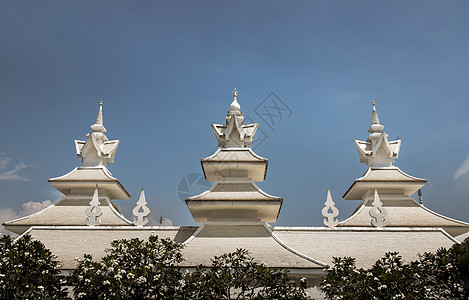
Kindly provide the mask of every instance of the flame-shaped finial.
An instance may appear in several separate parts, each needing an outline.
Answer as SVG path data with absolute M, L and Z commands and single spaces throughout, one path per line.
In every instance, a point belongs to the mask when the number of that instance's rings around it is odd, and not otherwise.
M 230 111 L 235 112 L 240 112 L 240 106 L 238 102 L 237 101 L 237 96 L 238 92 L 235 87 L 232 93 L 233 93 L 233 101 L 230 106 Z
M 105 132 L 107 131 L 104 126 L 103 123 L 103 115 L 102 110 L 103 102 L 101 97 L 100 104 L 100 105 L 98 113 L 95 124 L 91 125 L 90 128 L 95 132 Z

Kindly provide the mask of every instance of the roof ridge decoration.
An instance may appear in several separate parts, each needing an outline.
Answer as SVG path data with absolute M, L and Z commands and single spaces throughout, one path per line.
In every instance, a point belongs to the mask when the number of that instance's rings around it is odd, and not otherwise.
M 339 210 L 335 207 L 335 204 L 332 199 L 331 193 L 329 188 L 327 191 L 326 203 L 325 201 L 324 207 L 321 212 L 324 218 L 323 222 L 324 226 L 329 227 L 335 227 L 337 226 L 339 222 L 336 218 L 339 214 Z
M 373 206 L 370 210 L 369 213 L 372 218 L 371 222 L 373 226 L 378 227 L 384 227 L 386 226 L 386 222 L 385 217 L 387 214 L 387 212 L 382 203 L 380 200 L 379 195 L 377 190 L 375 189 L 374 191 Z
M 139 199 L 136 204 L 136 206 L 132 211 L 134 218 L 133 224 L 137 226 L 144 226 L 148 224 L 148 218 L 147 218 L 150 213 L 150 209 L 147 207 L 147 203 L 145 199 L 144 189 L 142 187 L 141 193 Z M 160 222 L 161 224 L 161 219 Z
M 370 167 L 377 168 L 392 167 L 393 165 L 394 159 L 398 158 L 401 142 L 401 140 L 392 141 L 388 141 L 388 135 L 383 131 L 384 127 L 379 121 L 378 113 L 377 113 L 374 98 L 372 102 L 373 107 L 372 114 L 372 123 L 368 131 L 370 134 L 366 141 L 354 140 L 354 142 L 360 158 L 360 162 L 365 163 Z
M 244 117 L 237 99 L 238 92 L 235 87 L 233 91 L 233 100 L 230 106 L 230 109 L 227 113 L 226 120 L 226 125 L 212 124 L 212 128 L 217 139 L 219 147 L 228 148 L 248 148 L 252 146 L 252 141 L 259 125 L 259 123 L 244 125 Z
M 106 166 L 110 163 L 113 163 L 117 148 L 119 144 L 119 140 L 108 141 L 109 140 L 104 133 L 107 132 L 103 124 L 103 114 L 102 109 L 103 103 L 101 98 L 98 114 L 94 125 L 90 125 L 92 131 L 86 135 L 87 139 L 86 141 L 75 140 L 75 148 L 76 146 L 77 157 L 82 159 L 82 166 L 87 167 Z
M 85 210 L 87 217 L 86 224 L 89 226 L 96 226 L 100 225 L 101 221 L 100 217 L 103 213 L 103 210 L 99 207 L 98 186 L 96 183 L 96 188 L 93 195 L 92 199 L 89 204 L 91 205 Z

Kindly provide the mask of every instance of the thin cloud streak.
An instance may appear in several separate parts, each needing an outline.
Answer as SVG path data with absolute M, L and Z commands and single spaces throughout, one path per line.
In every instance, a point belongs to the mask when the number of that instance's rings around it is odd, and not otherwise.
M 454 174 L 454 179 L 458 179 L 462 176 L 469 172 L 469 156 L 468 156 L 461 166 L 458 169 Z
M 28 165 L 27 165 L 21 161 L 18 162 L 14 167 L 15 168 L 5 171 L 8 167 L 10 163 L 11 159 L 3 156 L 4 157 L 0 157 L 0 180 L 11 181 L 30 181 L 30 180 L 26 175 L 22 174 L 20 174 L 20 171 L 28 167 Z

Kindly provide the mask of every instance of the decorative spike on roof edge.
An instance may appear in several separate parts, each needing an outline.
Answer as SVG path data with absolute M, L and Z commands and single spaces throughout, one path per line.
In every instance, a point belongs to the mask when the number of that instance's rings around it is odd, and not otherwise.
M 136 204 L 135 208 L 132 211 L 134 218 L 133 224 L 137 226 L 144 226 L 148 224 L 148 218 L 147 218 L 150 213 L 150 209 L 147 207 L 147 203 L 145 199 L 144 189 L 142 187 L 141 193 L 139 199 Z
M 387 212 L 379 198 L 378 191 L 375 189 L 374 191 L 373 206 L 370 210 L 369 213 L 372 218 L 371 222 L 373 226 L 378 227 L 384 227 L 386 226 L 386 222 L 385 217 L 387 214 Z
M 85 211 L 87 216 L 86 223 L 89 226 L 96 226 L 100 225 L 101 221 L 100 216 L 101 216 L 103 212 L 99 205 L 98 184 L 96 184 L 96 186 L 92 199 L 89 204 L 90 205 Z
M 337 226 L 339 222 L 336 218 L 339 214 L 339 210 L 335 207 L 335 203 L 333 202 L 330 190 L 329 188 L 327 191 L 326 203 L 325 201 L 324 207 L 321 212 L 324 218 L 323 222 L 324 226 L 329 227 L 335 227 Z

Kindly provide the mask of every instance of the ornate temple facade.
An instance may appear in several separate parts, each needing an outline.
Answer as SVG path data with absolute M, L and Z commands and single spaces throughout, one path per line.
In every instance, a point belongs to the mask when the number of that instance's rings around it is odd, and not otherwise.
M 411 197 L 426 184 L 426 180 L 409 175 L 392 164 L 399 154 L 401 140 L 389 141 L 379 118 L 373 101 L 372 120 L 367 141 L 353 140 L 361 162 L 367 164 L 368 169 L 364 175 L 355 180 L 343 196 L 344 200 L 359 200 L 359 205 L 350 217 L 339 223 L 337 217 L 339 212 L 329 192 L 322 211 L 324 227 L 274 227 L 284 199 L 261 190 L 255 183 L 265 181 L 267 175 L 268 159 L 258 155 L 250 148 L 259 124 L 245 124 L 236 89 L 224 125 L 211 124 L 219 147 L 215 153 L 201 161 L 205 178 L 213 184 L 209 190 L 186 199 L 186 204 L 198 226 L 147 226 L 149 213 L 143 189 L 133 213 L 135 219 L 129 220 L 120 213 L 113 199 L 129 199 L 130 195 L 107 168 L 114 160 L 119 141 L 109 141 L 105 134 L 101 101 L 97 118 L 85 141 L 75 141 L 77 157 L 82 159 L 82 164 L 63 176 L 49 179 L 50 184 L 64 195 L 56 203 L 37 213 L 4 223 L 6 229 L 18 234 L 29 234 L 46 245 L 63 263 L 64 273 L 76 266 L 75 258 L 91 253 L 96 260 L 104 256 L 110 242 L 117 239 L 136 238 L 146 239 L 152 234 L 184 244 L 182 266 L 190 270 L 200 264 L 210 265 L 212 257 L 243 248 L 249 250 L 255 259 L 271 267 L 287 268 L 292 276 L 307 278 L 312 296 L 318 296 L 315 288 L 334 257 L 349 256 L 356 258 L 357 267 L 369 267 L 387 252 L 398 251 L 405 261 L 417 260 L 419 253 L 436 251 L 440 247 L 450 247 L 468 236 L 469 224 L 443 216 L 430 210 Z M 370 241 L 379 241 L 370 247 Z

